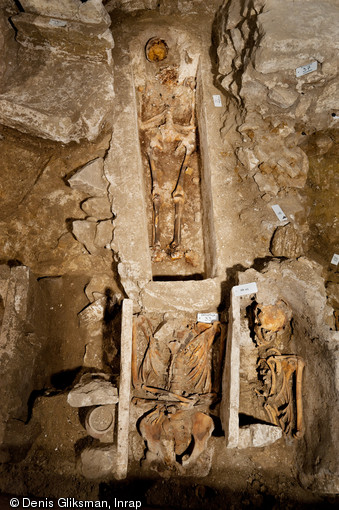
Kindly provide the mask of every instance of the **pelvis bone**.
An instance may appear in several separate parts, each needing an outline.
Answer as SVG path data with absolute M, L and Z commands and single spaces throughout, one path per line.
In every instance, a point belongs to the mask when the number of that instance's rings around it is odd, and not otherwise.
M 212 418 L 202 411 L 207 411 L 214 395 L 211 374 L 212 353 L 211 348 L 214 341 L 221 328 L 219 323 L 208 325 L 200 323 L 175 331 L 170 321 L 163 324 L 154 332 L 150 321 L 142 316 L 134 320 L 132 359 L 132 379 L 136 401 L 152 402 L 153 407 L 140 418 L 139 430 L 147 446 L 146 460 L 162 465 L 162 469 L 181 473 L 195 462 L 205 450 L 214 427 Z M 142 343 L 146 341 L 146 346 L 140 362 L 138 362 L 137 339 Z
M 304 432 L 302 398 L 302 378 L 304 366 L 303 360 L 299 356 L 278 355 L 274 355 L 267 358 L 259 360 L 259 371 L 262 379 L 266 387 L 266 391 L 264 391 L 265 401 L 264 407 L 274 425 L 280 426 L 286 434 L 292 433 L 294 437 L 301 438 Z
M 163 462 L 166 468 L 179 473 L 185 468 L 194 463 L 206 448 L 208 439 L 211 435 L 214 428 L 213 420 L 207 415 L 201 412 L 192 410 L 190 411 L 178 409 L 175 405 L 165 406 L 158 406 L 148 414 L 141 419 L 140 426 L 140 432 L 147 445 L 148 450 L 145 458 L 150 462 Z

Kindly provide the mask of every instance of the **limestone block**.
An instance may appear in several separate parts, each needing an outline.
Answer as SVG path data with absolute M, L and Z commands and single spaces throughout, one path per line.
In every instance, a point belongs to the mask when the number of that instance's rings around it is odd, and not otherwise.
M 239 429 L 239 439 L 238 448 L 261 447 L 267 446 L 279 440 L 282 436 L 282 429 L 278 427 L 272 425 L 260 424 L 252 424 L 247 426 L 246 426 Z
M 81 204 L 81 209 L 89 216 L 94 217 L 98 220 L 108 219 L 112 217 L 111 206 L 110 202 L 107 197 L 96 197 L 90 198 Z
M 103 158 L 96 158 L 96 159 L 88 163 L 77 171 L 68 181 L 71 188 L 84 192 L 94 197 L 101 196 L 106 196 L 108 184 L 103 175 Z
M 282 71 L 288 71 L 293 76 L 297 67 L 307 64 L 315 60 L 321 62 L 333 59 L 334 66 L 337 54 L 338 28 L 336 24 L 328 21 L 337 18 L 339 14 L 338 4 L 326 0 L 320 4 L 317 0 L 309 0 L 305 8 L 305 1 L 297 1 L 287 0 L 283 4 L 278 0 L 267 0 L 264 11 L 259 15 L 258 20 L 260 27 L 265 34 L 255 55 L 255 68 L 261 73 L 278 73 Z
M 129 448 L 129 431 L 130 409 L 131 387 L 131 371 L 132 349 L 133 306 L 133 300 L 124 298 L 122 308 L 121 340 L 120 359 L 120 376 L 119 395 L 118 418 L 118 434 L 117 439 L 118 443 L 116 465 L 116 476 L 119 480 L 127 477 Z
M 94 241 L 95 246 L 100 249 L 100 248 L 104 248 L 106 247 L 110 248 L 110 244 L 112 240 L 113 234 L 113 225 L 111 220 L 104 220 L 106 221 L 101 221 L 97 223 L 96 233 Z
M 86 448 L 81 454 L 81 471 L 84 477 L 92 480 L 105 478 L 106 477 L 112 477 L 115 470 L 116 460 L 116 447 L 112 445 L 108 446 L 105 446 L 93 448 Z
M 81 325 L 88 325 L 103 320 L 105 311 L 107 298 L 104 296 L 95 301 L 89 305 L 82 311 L 78 314 L 80 321 Z
M 0 355 L 1 375 L 0 398 L 1 402 L 0 413 L 0 462 L 9 460 L 16 452 L 10 448 L 14 443 L 18 448 L 23 440 L 21 429 L 19 437 L 15 432 L 18 428 L 12 425 L 19 421 L 25 422 L 27 418 L 29 396 L 33 390 L 42 388 L 46 377 L 46 361 L 43 357 L 43 353 L 47 346 L 47 319 L 46 302 L 41 292 L 36 279 L 27 267 L 23 266 L 11 268 L 4 305 L 2 325 L 0 331 Z M 1 273 L 3 277 L 9 271 L 2 267 Z
M 103 23 L 109 26 L 111 21 L 107 12 L 102 4 L 102 0 L 89 0 L 86 2 L 82 2 L 79 0 L 59 0 L 55 2 L 43 0 L 21 0 L 21 3 L 25 11 L 35 14 L 46 16 L 80 21 L 86 23 Z
M 116 404 L 119 400 L 117 388 L 108 380 L 106 380 L 99 374 L 85 374 L 80 381 L 69 393 L 67 399 L 70 406 L 75 407 L 83 407 L 100 405 L 111 404 Z
M 291 107 L 297 100 L 299 96 L 298 92 L 289 88 L 281 87 L 282 86 L 277 86 L 269 91 L 268 96 L 269 102 L 274 104 L 281 108 L 285 109 Z
M 79 141 L 82 137 L 91 140 L 95 140 L 101 131 L 103 122 L 107 119 L 112 110 L 114 94 L 112 68 L 103 63 L 80 60 L 68 60 L 53 54 L 48 58 L 44 58 L 43 63 L 35 73 L 30 72 L 31 62 L 29 58 L 22 64 L 28 69 L 21 69 L 16 75 L 18 81 L 0 95 L 0 123 L 23 132 L 65 143 L 72 141 Z M 26 72 L 31 76 L 28 80 L 22 80 L 21 75 Z
M 52 47 L 54 52 L 62 54 L 67 57 L 69 55 L 76 59 L 84 58 L 93 61 L 99 61 L 110 62 L 110 58 L 107 53 L 114 47 L 114 42 L 112 34 L 106 25 L 90 25 L 68 20 L 52 19 L 25 13 L 21 13 L 13 17 L 12 21 L 17 31 L 17 36 L 16 40 L 23 46 L 29 48 L 49 49 Z
M 112 305 L 120 299 L 121 297 L 120 293 L 114 293 L 114 290 L 116 290 L 116 283 L 112 275 L 99 273 L 101 274 L 94 275 L 86 287 L 85 290 L 86 295 L 90 302 L 96 301 L 95 295 L 100 295 L 105 296 L 107 293 L 112 296 L 111 301 Z
M 273 176 L 271 175 L 264 175 L 260 172 L 257 172 L 253 177 L 258 187 L 261 192 L 270 193 L 276 196 L 280 188 L 277 184 Z
M 72 224 L 72 230 L 73 234 L 78 241 L 83 244 L 87 251 L 92 254 L 97 254 L 99 249 L 95 246 L 94 241 L 96 233 L 96 226 L 97 226 L 96 222 L 85 220 L 75 220 Z
M 231 299 L 230 312 L 227 336 L 227 344 L 225 361 L 222 382 L 222 398 L 220 410 L 221 420 L 226 440 L 227 447 L 234 448 L 238 446 L 239 436 L 239 407 L 240 385 L 240 339 L 241 335 L 240 328 L 240 306 L 241 298 L 235 295 L 232 290 Z
M 273 235 L 270 248 L 272 255 L 279 257 L 293 258 L 297 258 L 303 254 L 303 237 L 294 227 L 290 222 L 289 224 L 282 226 L 277 227 Z
M 144 287 L 141 295 L 144 308 L 148 311 L 164 312 L 177 310 L 191 312 L 192 310 L 208 312 L 217 310 L 220 301 L 221 293 L 220 281 L 217 279 L 207 279 L 200 281 L 183 281 L 161 282 L 151 282 Z

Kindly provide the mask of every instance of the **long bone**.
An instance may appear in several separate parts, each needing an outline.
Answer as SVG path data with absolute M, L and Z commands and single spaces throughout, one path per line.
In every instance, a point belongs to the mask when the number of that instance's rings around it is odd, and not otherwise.
M 184 203 L 185 199 L 184 186 L 184 175 L 188 158 L 187 153 L 186 149 L 184 159 L 181 166 L 176 186 L 172 193 L 172 197 L 175 205 L 174 230 L 174 234 L 172 242 L 168 245 L 167 250 L 173 260 L 181 257 L 182 253 L 178 249 L 181 243 L 181 227 L 183 208 Z
M 160 232 L 159 217 L 161 202 L 161 198 L 156 166 L 152 157 L 152 151 L 148 155 L 150 167 L 152 183 L 152 191 L 153 213 L 153 220 L 152 225 L 153 229 L 152 236 L 152 244 L 154 251 L 152 258 L 153 261 L 157 262 L 162 260 L 164 255 L 161 250 L 160 243 Z
M 304 362 L 299 356 L 279 355 L 260 360 L 268 366 L 271 372 L 271 386 L 270 391 L 264 406 L 272 421 L 276 425 L 281 427 L 285 433 L 292 432 L 293 420 L 295 426 L 295 430 L 292 435 L 297 438 L 301 438 L 304 432 L 302 398 L 302 378 L 304 366 Z M 295 373 L 295 399 L 296 415 L 294 421 L 293 402 L 293 392 L 291 382 Z

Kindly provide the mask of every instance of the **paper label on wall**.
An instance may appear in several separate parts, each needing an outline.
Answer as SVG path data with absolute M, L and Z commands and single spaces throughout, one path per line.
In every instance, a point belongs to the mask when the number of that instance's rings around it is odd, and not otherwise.
M 317 61 L 315 61 L 311 63 L 300 67 L 296 68 L 296 77 L 299 77 L 305 75 L 314 71 L 317 70 Z
M 284 221 L 288 219 L 287 217 L 282 210 L 279 205 L 272 205 L 272 208 L 275 213 L 277 217 L 280 221 Z
M 49 25 L 57 27 L 65 27 L 67 26 L 67 22 L 62 20 L 56 19 L 50 19 L 49 21 Z
M 222 105 L 221 96 L 219 95 L 213 95 L 213 100 L 215 108 L 216 107 L 222 107 Z
M 251 283 L 239 285 L 233 287 L 233 292 L 235 296 L 241 296 L 256 293 L 258 291 L 256 282 L 251 282 Z
M 219 321 L 219 314 L 217 313 L 198 313 L 197 316 L 197 322 L 200 322 L 209 324 L 214 322 Z
M 339 261 L 339 254 L 334 254 L 331 261 L 331 264 L 336 265 L 338 265 Z

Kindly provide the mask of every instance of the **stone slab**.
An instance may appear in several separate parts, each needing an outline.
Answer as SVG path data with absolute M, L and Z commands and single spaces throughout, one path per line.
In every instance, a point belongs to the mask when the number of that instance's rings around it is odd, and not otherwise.
M 145 286 L 141 293 L 141 297 L 144 309 L 150 312 L 156 312 L 183 311 L 192 312 L 192 310 L 198 312 L 215 312 L 220 304 L 221 298 L 221 280 L 217 278 L 211 279 L 192 281 L 172 281 L 156 282 L 152 281 Z
M 278 440 L 282 437 L 282 429 L 278 427 L 270 425 L 262 424 L 252 424 L 248 426 L 239 429 L 239 437 L 238 448 L 263 447 L 272 444 Z
M 289 72 L 291 76 L 295 76 L 295 69 L 316 60 L 323 62 L 337 56 L 338 25 L 327 21 L 337 18 L 339 14 L 338 4 L 325 0 L 320 4 L 317 0 L 301 1 L 288 0 L 282 4 L 279 0 L 268 0 L 265 4 L 265 9 L 259 16 L 260 29 L 265 30 L 265 36 L 262 40 L 255 57 L 255 68 L 261 73 L 278 73 L 283 70 Z
M 25 422 L 27 418 L 29 396 L 33 390 L 41 388 L 46 382 L 45 368 L 46 360 L 42 359 L 42 354 L 48 343 L 47 327 L 46 304 L 35 277 L 26 266 L 19 266 L 11 268 L 8 284 L 0 336 L 0 355 L 1 375 L 0 398 L 1 403 L 0 412 L 0 462 L 5 462 L 11 459 L 13 443 L 19 446 L 23 438 L 15 435 L 15 422 L 20 421 Z
M 100 479 L 107 477 L 110 478 L 114 472 L 116 460 L 116 447 L 112 445 L 106 446 L 92 448 L 88 447 L 82 451 L 80 465 L 82 474 L 85 478 L 93 480 Z
M 107 119 L 112 110 L 114 95 L 112 70 L 107 64 L 85 61 L 69 61 L 63 57 L 51 56 L 45 58 L 44 63 L 35 74 L 30 76 L 29 81 L 22 81 L 18 72 L 18 80 L 0 94 L 0 123 L 23 132 L 65 143 L 82 139 L 95 140 L 101 132 L 103 122 Z M 23 64 L 29 66 L 29 59 Z
M 116 478 L 121 479 L 126 478 L 128 468 L 129 434 L 130 404 L 131 396 L 131 370 L 132 348 L 133 305 L 133 300 L 124 298 L 122 306 L 121 344 L 120 351 L 121 360 L 120 363 L 120 377 L 119 394 L 118 417 L 117 453 L 116 466 Z
M 222 425 L 225 433 L 226 444 L 228 448 L 237 448 L 239 439 L 239 406 L 240 384 L 240 377 L 239 373 L 240 369 L 240 305 L 241 297 L 235 295 L 232 290 L 231 297 L 227 337 L 226 354 L 222 383 L 222 399 L 220 411 Z
M 12 21 L 17 30 L 17 36 L 16 40 L 22 45 L 29 48 L 32 47 L 44 48 L 49 51 L 52 46 L 55 51 L 66 56 L 71 55 L 76 59 L 83 58 L 94 61 L 101 61 L 109 63 L 110 59 L 109 51 L 114 47 L 114 43 L 111 31 L 104 25 L 91 25 L 75 22 L 69 20 L 63 21 L 59 19 L 47 18 L 43 16 L 38 16 L 26 13 L 22 13 L 11 18 Z
M 97 375 L 87 374 L 80 381 L 69 393 L 67 399 L 69 405 L 73 407 L 85 407 L 110 404 L 116 404 L 119 400 L 117 388 L 109 381 L 101 378 Z
M 108 184 L 106 180 L 103 175 L 103 168 L 104 162 L 103 158 L 97 158 L 85 165 L 78 170 L 68 181 L 71 188 L 80 191 L 87 193 L 94 197 L 103 197 L 107 196 L 107 188 Z
M 111 22 L 110 18 L 102 3 L 102 0 L 93 0 L 85 2 L 81 2 L 81 0 L 58 0 L 57 2 L 42 0 L 20 0 L 20 2 L 26 12 L 35 14 L 64 19 L 80 21 L 84 23 L 105 23 L 108 27 Z

